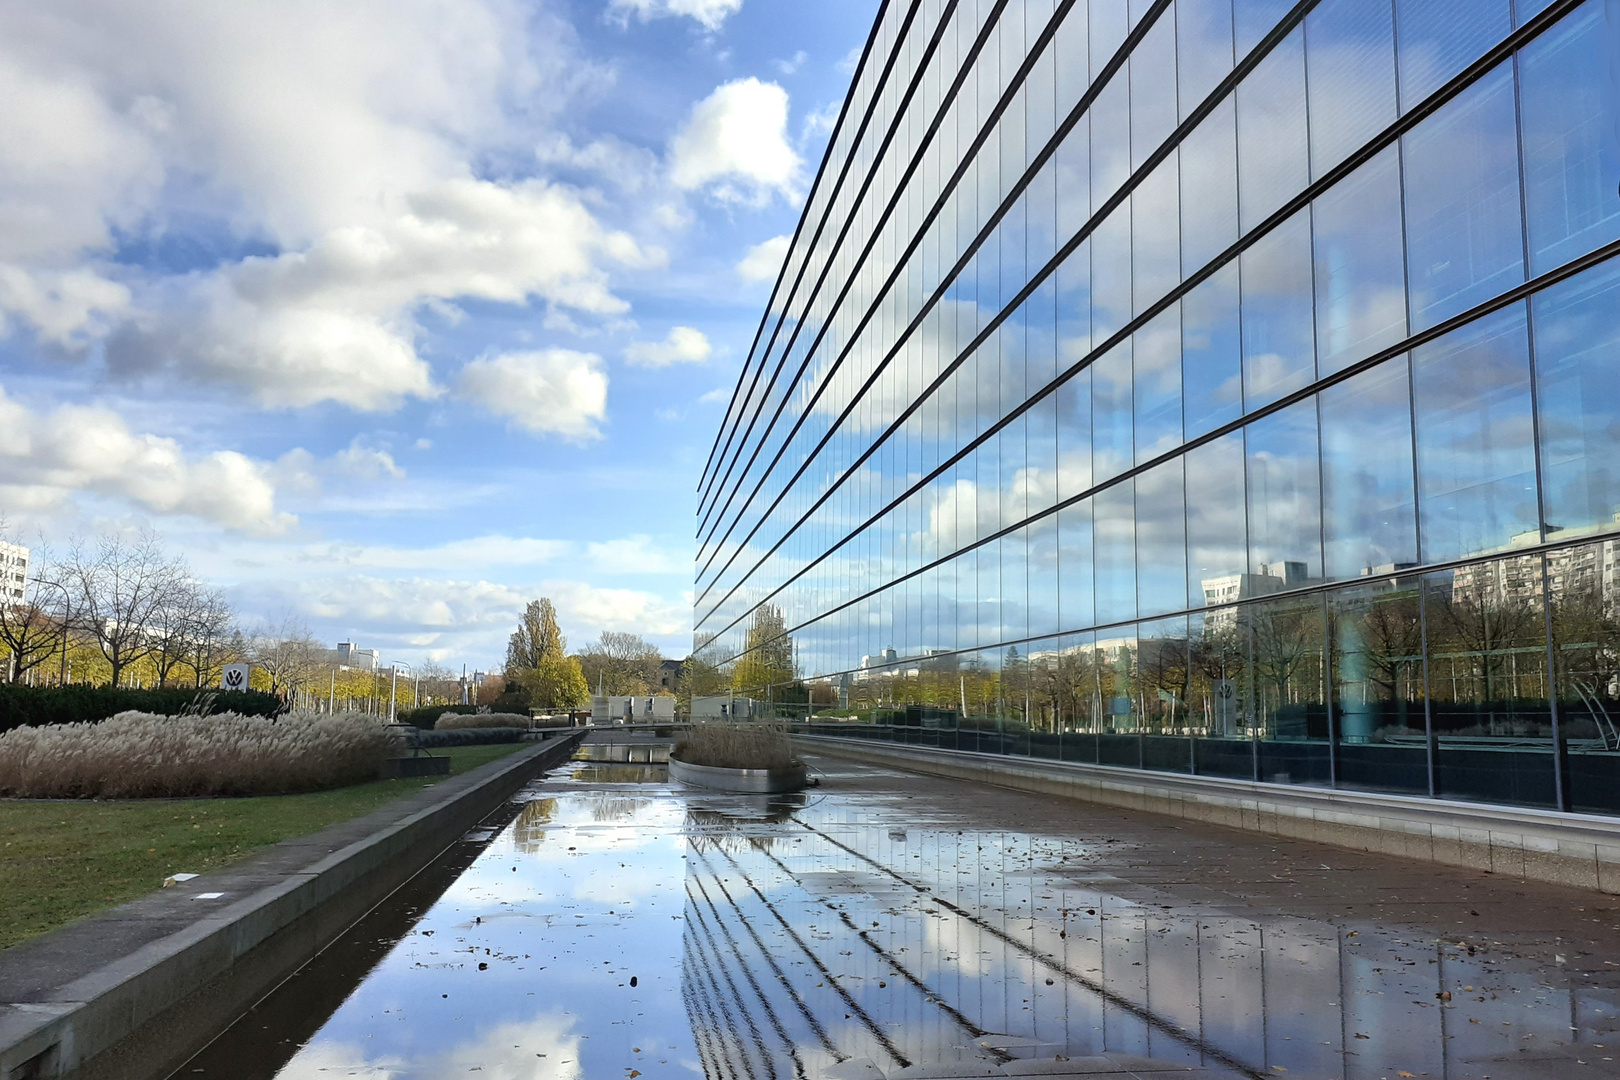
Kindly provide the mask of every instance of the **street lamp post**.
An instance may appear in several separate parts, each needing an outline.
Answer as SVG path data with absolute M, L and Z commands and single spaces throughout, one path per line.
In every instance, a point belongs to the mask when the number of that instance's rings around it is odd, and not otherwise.
M 404 666 L 414 674 L 414 670 L 410 664 L 402 662 L 394 662 L 391 667 L 390 715 L 390 723 L 396 722 L 396 703 L 398 667 Z

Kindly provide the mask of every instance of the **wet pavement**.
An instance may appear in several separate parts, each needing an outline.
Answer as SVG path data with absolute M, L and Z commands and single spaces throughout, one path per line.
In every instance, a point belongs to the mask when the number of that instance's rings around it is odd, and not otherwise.
M 674 785 L 640 746 L 622 754 L 596 745 L 571 766 L 525 789 L 501 826 L 470 835 L 446 866 L 367 920 L 175 1075 L 183 1077 L 419 1079 L 475 1075 L 520 1080 L 614 1077 L 808 1078 L 989 1076 L 1398 1078 L 1620 1077 L 1620 899 L 956 782 L 813 758 L 823 785 L 789 798 L 708 794 Z

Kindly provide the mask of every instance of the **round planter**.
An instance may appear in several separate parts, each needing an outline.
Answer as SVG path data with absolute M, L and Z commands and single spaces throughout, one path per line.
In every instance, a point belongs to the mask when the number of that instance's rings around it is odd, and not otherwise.
M 688 785 L 736 793 L 773 794 L 800 791 L 806 786 L 806 768 L 802 763 L 781 769 L 738 769 L 704 766 L 686 763 L 672 757 L 668 764 L 671 778 Z

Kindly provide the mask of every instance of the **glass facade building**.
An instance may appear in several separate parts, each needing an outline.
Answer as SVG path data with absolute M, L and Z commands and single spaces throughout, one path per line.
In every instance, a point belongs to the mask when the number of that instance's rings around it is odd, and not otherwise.
M 1615 32 L 1602 0 L 888 0 L 882 7 L 699 488 L 694 650 L 762 709 L 844 735 L 1213 776 L 1620 814 L 1620 171 L 1616 162 Z

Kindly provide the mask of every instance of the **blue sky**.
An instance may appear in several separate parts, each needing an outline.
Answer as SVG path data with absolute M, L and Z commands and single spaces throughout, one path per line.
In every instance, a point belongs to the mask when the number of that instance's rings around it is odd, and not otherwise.
M 689 647 L 694 487 L 876 10 L 876 0 L 258 0 L 0 2 L 0 329 L 0 517 L 23 542 L 152 527 L 206 579 L 230 587 L 246 625 L 301 617 L 319 637 L 383 649 L 386 659 L 496 663 L 522 603 L 550 594 L 575 645 L 606 629 L 639 631 L 678 657 Z

